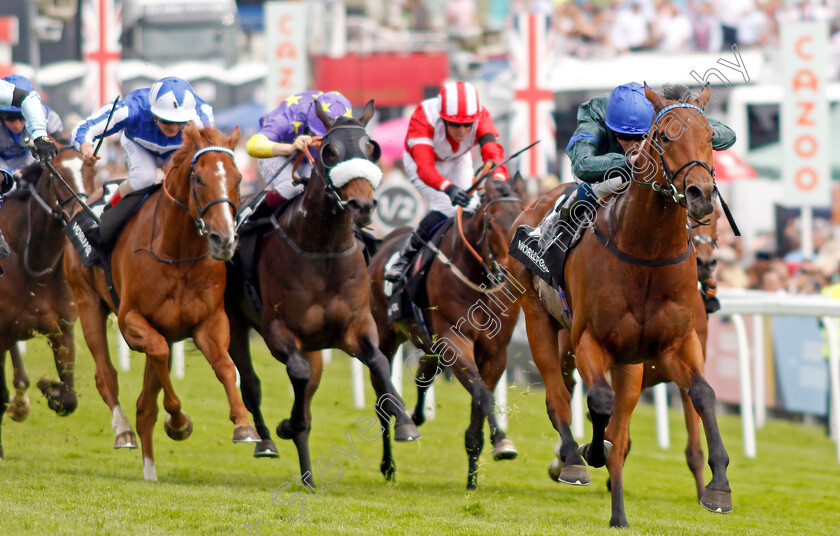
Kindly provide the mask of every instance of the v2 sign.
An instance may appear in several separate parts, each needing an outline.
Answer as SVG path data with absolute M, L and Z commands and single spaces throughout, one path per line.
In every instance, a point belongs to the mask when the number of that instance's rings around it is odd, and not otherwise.
M 376 194 L 378 203 L 375 215 L 378 225 L 388 231 L 403 226 L 415 226 L 423 212 L 422 201 L 416 191 L 409 183 L 401 181 L 393 181 L 385 186 Z

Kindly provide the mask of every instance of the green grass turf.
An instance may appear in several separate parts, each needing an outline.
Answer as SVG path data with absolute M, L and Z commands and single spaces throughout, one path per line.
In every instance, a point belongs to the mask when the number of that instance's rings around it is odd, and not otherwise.
M 521 455 L 514 461 L 493 462 L 488 438 L 482 458 L 478 492 L 466 493 L 466 459 L 463 435 L 468 419 L 468 395 L 457 382 L 437 382 L 437 418 L 421 427 L 423 437 L 419 442 L 395 445 L 397 482 L 387 485 L 379 472 L 380 442 L 360 442 L 354 427 L 358 419 L 375 412 L 352 408 L 349 358 L 340 355 L 327 367 L 313 408 L 312 461 L 330 453 L 339 461 L 343 474 L 333 483 L 317 482 L 324 494 L 308 497 L 308 505 L 295 523 L 282 520 L 302 503 L 281 510 L 271 502 L 274 489 L 293 481 L 299 465 L 293 443 L 278 440 L 280 459 L 254 459 L 252 444 L 233 444 L 226 399 L 206 360 L 188 344 L 186 380 L 173 380 L 184 407 L 194 420 L 194 434 L 184 442 L 171 441 L 162 430 L 162 409 L 155 430 L 157 484 L 143 481 L 140 451 L 114 450 L 109 411 L 95 389 L 93 360 L 80 343 L 77 370 L 78 410 L 69 417 L 56 417 L 35 387 L 29 391 L 33 412 L 23 424 L 4 418 L 2 436 L 6 457 L 0 464 L 0 535 L 148 535 L 249 534 L 248 522 L 251 534 L 458 534 L 479 535 L 544 534 L 609 534 L 610 498 L 605 486 L 606 469 L 590 469 L 593 485 L 575 488 L 551 481 L 546 474 L 557 437 L 546 416 L 543 390 L 510 388 L 511 413 L 508 437 L 515 442 Z M 656 446 L 653 407 L 640 404 L 632 420 L 633 447 L 625 472 L 625 504 L 630 528 L 622 534 L 701 535 L 837 534 L 840 526 L 840 470 L 833 445 L 819 427 L 772 421 L 758 433 L 758 458 L 750 460 L 743 455 L 739 418 L 720 417 L 724 440 L 732 461 L 728 472 L 733 492 L 734 513 L 726 515 L 712 514 L 699 506 L 683 454 L 685 437 L 681 411 L 670 411 L 672 448 L 662 451 Z M 290 413 L 291 392 L 284 368 L 270 358 L 261 343 L 252 343 L 264 390 L 264 413 L 271 429 Z M 132 353 L 131 371 L 119 373 L 123 406 L 132 420 L 142 377 L 143 357 Z M 34 341 L 24 359 L 32 382 L 45 375 L 55 377 L 53 362 L 42 341 Z M 293 484 L 275 497 L 278 503 L 307 495 L 303 488 Z M 358 449 L 358 460 L 349 460 L 334 450 L 348 448 L 347 433 Z M 410 405 L 417 397 L 406 381 L 406 400 Z M 367 401 L 371 406 L 374 394 L 368 386 Z

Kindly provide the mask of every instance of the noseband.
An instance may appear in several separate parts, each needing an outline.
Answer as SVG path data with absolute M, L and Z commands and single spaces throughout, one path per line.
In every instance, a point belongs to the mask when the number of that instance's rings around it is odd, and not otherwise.
M 676 203 L 681 205 L 685 198 L 685 179 L 683 182 L 683 193 L 679 192 L 675 185 L 675 181 L 680 173 L 685 169 L 685 178 L 694 167 L 699 165 L 705 169 L 711 177 L 714 185 L 715 176 L 714 168 L 709 166 L 704 160 L 690 160 L 681 165 L 676 171 L 671 171 L 664 159 L 664 153 L 654 149 L 652 142 L 650 150 L 658 153 L 660 165 L 663 171 L 667 185 L 666 188 L 655 182 L 638 181 L 639 183 L 650 187 L 656 192 L 671 199 Z M 677 108 L 688 108 L 696 110 L 703 116 L 705 112 L 697 106 L 687 103 L 678 103 L 664 107 L 657 115 L 653 124 L 653 136 L 654 140 L 658 138 L 658 131 L 656 127 L 663 116 L 667 112 Z
M 198 174 L 194 171 L 194 167 L 199 157 L 204 154 L 210 152 L 219 152 L 229 154 L 235 163 L 235 154 L 231 149 L 219 146 L 208 146 L 196 151 L 190 165 L 190 179 L 191 185 L 190 190 L 192 198 L 197 210 L 197 216 L 195 220 L 198 230 L 199 236 L 203 237 L 208 234 L 208 230 L 203 218 L 204 215 L 209 208 L 218 203 L 228 203 L 236 214 L 236 205 L 227 197 L 221 197 L 212 200 L 202 207 L 199 204 L 195 192 L 194 184 L 198 178 Z M 189 211 L 189 207 L 176 199 L 166 192 L 176 205 Z

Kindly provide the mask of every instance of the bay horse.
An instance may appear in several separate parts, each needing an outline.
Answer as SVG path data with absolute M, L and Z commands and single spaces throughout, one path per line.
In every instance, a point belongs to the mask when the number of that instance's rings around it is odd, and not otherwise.
M 73 290 L 85 339 L 96 363 L 96 385 L 103 399 L 112 411 L 116 448 L 137 448 L 134 433 L 119 403 L 117 377 L 108 352 L 106 328 L 106 318 L 110 311 L 116 312 L 119 328 L 130 348 L 146 354 L 143 388 L 137 402 L 136 422 L 142 445 L 144 479 L 157 480 L 152 443 L 153 427 L 157 417 L 157 395 L 164 389 L 163 405 L 166 411 L 165 430 L 172 439 L 185 440 L 192 432 L 192 424 L 173 388 L 169 372 L 170 344 L 190 336 L 206 357 L 226 392 L 234 425 L 233 442 L 257 441 L 257 437 L 235 385 L 236 370 L 228 355 L 230 332 L 223 301 L 225 282 L 225 262 L 233 255 L 238 238 L 234 228 L 234 212 L 238 204 L 241 175 L 234 161 L 233 150 L 240 136 L 238 126 L 228 138 L 214 128 L 189 125 L 183 130 L 183 146 L 175 152 L 166 168 L 162 187 L 151 193 L 125 225 L 113 246 L 110 264 L 117 304 L 109 292 L 103 268 L 84 267 L 76 250 L 69 246 L 64 264 L 68 282 Z
M 613 506 L 610 526 L 628 527 L 624 506 L 622 472 L 629 441 L 629 420 L 641 391 L 644 362 L 651 361 L 686 392 L 704 424 L 713 478 L 702 492 L 701 504 L 709 510 L 725 513 L 732 510 L 731 492 L 725 472 L 729 461 L 716 421 L 714 392 L 703 375 L 704 353 L 697 329 L 698 317 L 697 265 L 686 222 L 688 217 L 697 221 L 711 213 L 716 192 L 712 165 L 711 128 L 702 112 L 711 95 L 707 85 L 696 100 L 680 100 L 668 93 L 661 96 L 645 85 L 646 94 L 657 114 L 633 168 L 633 178 L 625 192 L 615 196 L 609 206 L 599 211 L 577 247 L 569 252 L 566 265 L 565 295 L 572 318 L 570 330 L 564 334 L 573 352 L 561 351 L 557 333 L 565 328 L 560 320 L 566 308 L 560 295 L 518 262 L 510 262 L 510 270 L 527 290 L 520 296 L 532 355 L 546 386 L 546 401 L 550 420 L 560 434 L 561 481 L 574 484 L 590 483 L 584 460 L 593 467 L 608 466 Z M 570 371 L 576 366 L 588 388 L 587 402 L 593 430 L 592 442 L 579 448 L 570 431 Z M 522 224 L 537 226 L 563 189 L 557 188 L 541 196 L 519 219 L 513 229 Z M 611 373 L 612 387 L 606 379 L 607 370 Z
M 465 434 L 465 447 L 468 458 L 467 490 L 477 489 L 478 461 L 484 442 L 484 419 L 488 420 L 494 460 L 512 459 L 517 456 L 516 448 L 501 429 L 495 416 L 493 390 L 506 367 L 507 350 L 518 316 L 517 294 L 521 288 L 508 283 L 506 273 L 508 233 L 514 221 L 523 210 L 524 182 L 518 173 L 510 182 L 490 180 L 484 190 L 480 204 L 473 214 L 464 216 L 460 211 L 455 223 L 443 236 L 437 257 L 430 266 L 425 284 L 429 307 L 425 314 L 433 341 L 425 340 L 414 320 L 404 319 L 389 325 L 387 312 L 389 299 L 385 294 L 384 270 L 387 262 L 409 236 L 411 229 L 398 229 L 387 236 L 369 265 L 373 311 L 379 330 L 380 349 L 391 361 L 398 347 L 408 339 L 425 352 L 415 377 L 419 397 L 412 416 L 418 426 L 425 421 L 423 410 L 426 391 L 441 371 L 440 365 L 448 366 L 472 397 L 470 423 Z M 387 481 L 394 478 L 396 466 L 392 455 L 387 421 L 381 419 L 383 430 L 383 455 L 380 468 Z M 371 377 L 374 387 L 380 390 L 379 379 Z
M 381 172 L 375 164 L 381 151 L 363 129 L 374 114 L 374 102 L 369 100 L 359 118 L 342 117 L 332 120 L 317 104 L 316 113 L 327 129 L 303 193 L 290 202 L 281 214 L 272 216 L 272 227 L 261 238 L 256 262 L 258 283 L 256 304 L 245 295 L 242 270 L 234 263 L 229 265 L 228 287 L 225 303 L 231 322 L 231 355 L 240 373 L 243 399 L 254 420 L 261 438 L 254 456 L 276 456 L 276 450 L 262 416 L 260 383 L 251 362 L 248 339 L 249 330 L 253 328 L 262 336 L 274 358 L 285 364 L 295 394 L 291 416 L 278 424 L 276 432 L 280 438 L 293 440 L 298 452 L 302 478 L 311 484 L 312 474 L 308 443 L 311 426 L 311 401 L 318 386 L 322 372 L 321 349 L 336 348 L 360 360 L 383 382 L 376 408 L 382 414 L 395 417 L 400 441 L 411 441 L 419 438 L 419 433 L 405 410 L 404 404 L 391 383 L 387 360 L 379 350 L 376 326 L 370 311 L 369 285 L 364 255 L 354 236 L 353 222 L 361 227 L 370 223 L 375 204 L 374 191 L 381 179 Z
M 78 405 L 74 385 L 75 355 L 73 329 L 77 314 L 72 294 L 65 281 L 62 259 L 65 243 L 63 228 L 70 215 L 74 198 L 64 185 L 38 162 L 21 169 L 18 190 L 7 197 L 0 215 L 0 222 L 11 248 L 11 255 L 0 262 L 5 272 L 0 281 L 0 426 L 8 405 L 12 420 L 23 421 L 29 413 L 29 401 L 25 394 L 30 382 L 15 343 L 41 335 L 45 336 L 53 354 L 59 381 L 43 378 L 37 384 L 47 399 L 48 406 L 60 416 L 70 415 Z M 81 181 L 81 155 L 65 146 L 52 161 L 54 169 L 78 191 L 84 192 Z M 10 401 L 5 376 L 5 356 L 8 351 L 12 357 L 15 394 Z M 0 444 L 0 460 L 4 454 Z

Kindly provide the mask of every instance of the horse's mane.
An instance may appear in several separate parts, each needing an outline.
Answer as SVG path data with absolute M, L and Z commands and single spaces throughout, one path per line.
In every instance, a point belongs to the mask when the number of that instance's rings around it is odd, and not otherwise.
M 194 125 L 190 124 L 182 131 L 182 147 L 174 153 L 171 161 L 171 165 L 176 168 L 183 164 L 185 160 L 191 160 L 195 152 L 200 148 L 199 143 L 203 140 L 206 145 L 210 145 L 227 146 L 228 139 L 218 130 L 213 127 L 204 127 L 200 129 Z
M 21 169 L 21 181 L 32 184 L 36 184 L 40 177 L 43 170 L 39 162 L 35 162 L 28 165 Z
M 683 103 L 696 99 L 699 96 L 694 92 L 685 84 L 675 84 L 667 83 L 662 86 L 662 90 L 660 94 L 660 97 L 665 100 L 674 100 Z

